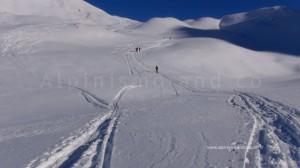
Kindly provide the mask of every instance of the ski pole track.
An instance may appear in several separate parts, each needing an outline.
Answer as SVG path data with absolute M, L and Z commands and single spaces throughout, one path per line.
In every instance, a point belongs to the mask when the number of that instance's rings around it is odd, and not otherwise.
M 299 117 L 300 111 L 294 108 L 272 100 L 265 97 L 250 93 L 236 92 L 234 96 L 230 98 L 228 102 L 233 106 L 239 108 L 239 110 L 248 112 L 253 118 L 253 128 L 251 132 L 244 158 L 243 167 L 253 167 L 253 160 L 256 167 L 300 167 L 300 130 Z M 250 148 L 256 144 L 258 144 L 260 147 L 256 153 L 250 152 Z
M 119 106 L 120 101 L 127 91 L 138 87 L 140 86 L 130 85 L 121 89 L 110 104 L 92 94 L 84 89 L 78 88 L 81 92 L 86 101 L 94 106 L 102 108 L 107 108 L 109 111 L 105 114 L 98 117 L 88 123 L 83 129 L 79 130 L 77 134 L 70 137 L 65 140 L 60 144 L 55 146 L 55 148 L 29 163 L 26 168 L 110 168 L 110 164 L 113 146 L 113 142 L 114 136 L 119 118 L 120 117 Z

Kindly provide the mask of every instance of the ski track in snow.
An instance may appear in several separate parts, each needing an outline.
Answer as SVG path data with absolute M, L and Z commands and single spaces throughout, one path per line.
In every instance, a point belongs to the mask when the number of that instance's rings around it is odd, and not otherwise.
M 72 168 L 70 167 L 79 168 L 110 168 L 110 161 L 112 153 L 114 135 L 120 114 L 118 110 L 120 101 L 127 91 L 139 87 L 134 85 L 129 85 L 121 89 L 115 97 L 110 105 L 106 104 L 102 99 L 98 98 L 94 95 L 82 89 L 78 88 L 87 102 L 97 107 L 106 108 L 110 110 L 107 113 L 96 118 L 90 122 L 81 130 L 75 135 L 68 138 L 49 152 L 47 152 L 42 156 L 32 161 L 28 164 L 27 168 Z
M 177 96 L 179 95 L 179 88 L 183 88 L 185 90 L 189 92 L 196 93 L 207 93 L 207 91 L 201 90 L 192 86 L 185 82 L 170 76 L 162 72 L 156 73 L 153 68 L 153 67 L 148 65 L 139 59 L 139 57 L 141 57 L 146 54 L 145 52 L 152 49 L 170 45 L 171 44 L 167 43 L 171 39 L 162 39 L 160 40 L 144 42 L 142 43 L 143 45 L 142 51 L 138 53 L 134 51 L 135 47 L 140 46 L 139 44 L 133 43 L 118 46 L 112 53 L 116 58 L 122 56 L 123 61 L 127 64 L 130 76 L 131 75 L 137 75 L 141 78 L 143 74 L 153 74 L 157 75 L 161 77 L 169 82 L 174 91 Z M 211 95 L 214 91 L 208 91 Z
M 296 109 L 283 104 L 258 95 L 247 93 L 238 92 L 230 98 L 229 103 L 233 106 L 238 108 L 242 111 L 247 111 L 253 118 L 253 125 L 246 148 L 244 156 L 243 168 L 250 167 L 300 167 L 300 126 L 299 121 L 300 111 Z M 110 168 L 110 161 L 112 153 L 113 144 L 113 140 L 120 114 L 118 110 L 120 101 L 124 94 L 129 90 L 138 87 L 130 85 L 121 89 L 110 104 L 87 91 L 81 88 L 70 86 L 66 86 L 79 90 L 83 98 L 89 103 L 98 108 L 104 108 L 109 110 L 107 113 L 96 118 L 90 122 L 77 134 L 68 138 L 49 152 L 29 163 L 28 168 Z M 165 45 L 166 39 L 149 42 L 145 42 L 142 52 L 138 54 L 131 50 L 135 48 L 136 44 L 130 44 L 126 46 L 121 46 L 114 51 L 113 55 L 125 55 L 121 58 L 127 64 L 130 75 L 137 75 L 141 77 L 144 73 L 155 74 L 153 68 L 141 61 L 137 55 L 142 55 L 145 51 Z M 17 30 L 12 32 L 2 40 L 2 49 L 1 54 L 10 60 L 17 67 L 23 70 L 27 68 L 27 64 L 25 60 L 21 59 L 18 55 L 31 53 L 32 47 L 23 50 L 23 46 L 28 43 L 32 46 L 38 44 L 41 41 L 30 41 L 23 37 L 28 34 Z M 160 72 L 157 75 L 169 81 L 177 96 L 179 94 L 178 87 L 194 93 L 204 93 L 204 91 L 199 90 L 182 81 Z M 173 152 L 176 139 L 172 139 L 170 149 L 161 159 L 154 163 L 151 167 L 156 167 Z M 41 132 L 36 132 L 31 135 L 19 135 L 22 136 L 32 136 L 42 134 Z M 250 149 L 256 145 L 260 145 L 259 151 Z M 208 158 L 205 158 L 206 166 L 209 165 Z M 9 52 L 13 50 L 18 53 Z M 10 139 L 6 137 L 3 141 Z M 2 130 L 4 135 L 6 130 Z M 37 37 L 42 36 L 38 33 Z
M 295 108 L 291 107 L 270 99 L 250 93 L 237 92 L 234 96 L 229 99 L 229 103 L 233 106 L 238 108 L 239 110 L 248 112 L 253 118 L 254 122 L 245 153 L 243 167 L 276 167 L 280 168 L 291 167 L 300 167 L 300 125 L 299 121 L 300 111 Z M 249 150 L 256 145 L 259 146 L 259 150 Z

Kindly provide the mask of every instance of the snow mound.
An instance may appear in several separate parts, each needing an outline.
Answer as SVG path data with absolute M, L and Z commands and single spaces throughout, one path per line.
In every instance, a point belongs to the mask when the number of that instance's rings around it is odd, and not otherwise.
M 211 29 L 219 29 L 219 26 L 220 20 L 215 18 L 209 17 L 203 17 L 197 20 L 189 19 L 191 20 L 186 20 L 185 22 L 191 26 L 195 28 L 204 29 L 204 30 Z
M 300 12 L 291 10 L 285 7 L 279 6 L 264 8 L 248 12 L 229 15 L 223 17 L 220 23 L 220 29 L 229 32 L 233 33 L 242 37 L 252 44 L 252 49 L 255 45 L 255 49 L 262 50 L 275 51 L 293 54 L 299 54 L 300 44 L 296 42 L 300 37 Z
M 148 21 L 142 24 L 137 27 L 137 30 L 139 30 L 144 32 L 161 34 L 164 33 L 169 32 L 178 28 L 182 27 L 186 27 L 189 25 L 179 20 L 174 18 L 169 18 L 169 17 L 167 18 L 155 18 L 151 19 Z

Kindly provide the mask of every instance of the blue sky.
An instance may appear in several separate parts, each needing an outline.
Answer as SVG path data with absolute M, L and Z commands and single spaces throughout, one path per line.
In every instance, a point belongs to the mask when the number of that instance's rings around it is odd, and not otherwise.
M 269 6 L 280 5 L 284 5 L 294 9 L 300 9 L 300 0 L 87 0 L 87 1 L 111 14 L 130 18 L 143 21 L 147 20 L 154 17 L 175 17 L 179 19 L 185 19 L 192 18 L 194 19 L 205 16 L 217 17 L 218 18 L 226 14 L 227 14 L 254 9 Z

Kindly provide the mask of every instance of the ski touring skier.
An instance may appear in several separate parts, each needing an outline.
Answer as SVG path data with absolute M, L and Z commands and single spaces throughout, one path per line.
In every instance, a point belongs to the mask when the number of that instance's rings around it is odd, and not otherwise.
M 141 48 L 140 47 L 136 47 L 136 53 L 137 53 L 141 52 Z

